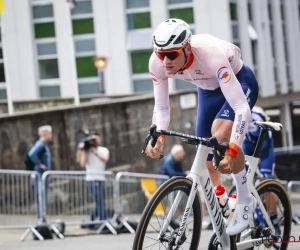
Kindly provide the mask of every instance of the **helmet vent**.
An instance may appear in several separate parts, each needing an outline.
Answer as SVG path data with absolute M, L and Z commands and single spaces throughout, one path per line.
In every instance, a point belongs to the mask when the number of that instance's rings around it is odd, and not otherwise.
M 184 30 L 178 37 L 174 42 L 174 44 L 178 44 L 183 42 L 185 40 L 186 36 L 186 30 Z

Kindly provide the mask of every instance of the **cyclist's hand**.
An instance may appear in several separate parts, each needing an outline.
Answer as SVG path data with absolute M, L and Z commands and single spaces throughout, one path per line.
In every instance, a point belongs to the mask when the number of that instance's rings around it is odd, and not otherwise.
M 164 145 L 164 140 L 160 138 L 158 138 L 156 144 L 154 148 L 152 147 L 151 143 L 152 141 L 150 140 L 147 146 L 146 151 L 145 151 L 148 156 L 152 158 L 159 158 L 161 153 L 162 153 Z
M 225 154 L 224 158 L 220 163 L 218 169 L 222 174 L 228 174 L 232 173 L 233 159 L 233 157 L 231 155 L 227 154 Z

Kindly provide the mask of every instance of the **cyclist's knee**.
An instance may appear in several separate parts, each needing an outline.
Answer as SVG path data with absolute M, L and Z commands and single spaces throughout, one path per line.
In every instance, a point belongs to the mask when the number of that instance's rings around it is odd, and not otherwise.
M 213 124 L 211 130 L 212 135 L 216 137 L 219 141 L 229 141 L 231 134 L 231 133 L 233 122 L 230 120 L 216 119 Z

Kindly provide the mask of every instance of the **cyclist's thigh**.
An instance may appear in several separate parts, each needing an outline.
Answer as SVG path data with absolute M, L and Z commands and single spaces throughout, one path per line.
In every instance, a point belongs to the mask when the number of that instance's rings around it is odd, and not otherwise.
M 195 131 L 197 136 L 207 137 L 211 137 L 211 127 L 216 115 L 222 107 L 226 101 L 226 100 L 220 88 L 219 88 L 215 90 L 204 90 L 200 88 L 198 88 L 198 103 L 197 114 L 196 127 L 196 131 Z M 208 159 L 210 161 L 212 160 L 212 156 L 210 155 L 209 154 Z

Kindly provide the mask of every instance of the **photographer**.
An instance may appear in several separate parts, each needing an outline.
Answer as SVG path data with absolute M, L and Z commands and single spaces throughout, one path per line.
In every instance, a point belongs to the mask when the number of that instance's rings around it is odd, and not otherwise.
M 87 172 L 86 176 L 87 186 L 91 196 L 92 196 L 95 203 L 95 206 L 91 214 L 91 221 L 94 221 L 98 216 L 100 220 L 106 220 L 105 203 L 105 175 L 99 174 L 95 174 L 95 172 L 104 171 L 106 167 L 106 163 L 109 159 L 109 152 L 107 148 L 99 146 L 101 142 L 101 138 L 98 133 L 94 132 L 90 137 L 86 138 L 79 144 L 79 148 L 81 151 L 79 162 L 81 167 L 85 167 Z

